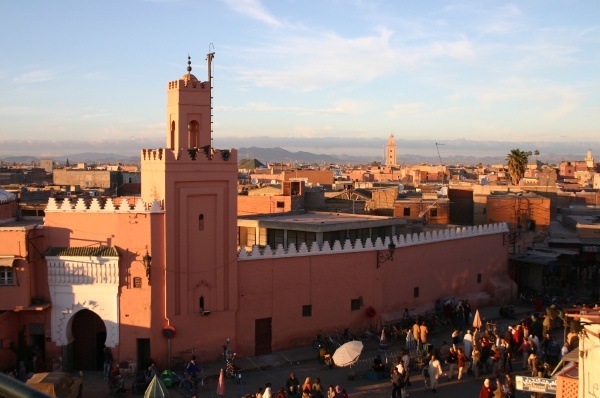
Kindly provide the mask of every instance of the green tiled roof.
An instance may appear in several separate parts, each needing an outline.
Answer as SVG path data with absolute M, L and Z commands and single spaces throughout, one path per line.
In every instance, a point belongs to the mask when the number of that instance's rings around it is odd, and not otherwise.
M 58 256 L 81 257 L 119 257 L 117 250 L 113 247 L 50 247 L 45 251 L 45 256 L 49 256 L 54 257 Z

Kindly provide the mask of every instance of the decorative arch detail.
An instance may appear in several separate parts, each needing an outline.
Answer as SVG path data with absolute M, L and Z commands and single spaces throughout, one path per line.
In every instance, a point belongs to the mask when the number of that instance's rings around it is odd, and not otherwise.
M 62 316 L 60 316 L 56 323 L 56 335 L 54 340 L 58 346 L 63 346 L 67 345 L 73 341 L 72 329 L 72 325 L 74 317 L 80 310 L 89 310 L 93 312 L 101 318 L 105 326 L 107 335 L 105 344 L 109 347 L 115 347 L 119 341 L 119 331 L 118 324 L 107 320 L 98 313 L 100 308 L 98 303 L 92 300 L 81 303 L 77 303 L 66 309 L 61 312 Z

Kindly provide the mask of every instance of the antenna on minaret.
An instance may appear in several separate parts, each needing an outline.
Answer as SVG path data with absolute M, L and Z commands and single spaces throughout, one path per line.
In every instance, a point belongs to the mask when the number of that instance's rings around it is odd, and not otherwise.
M 213 100 L 212 93 L 212 61 L 215 55 L 213 43 L 209 43 L 209 52 L 206 58 L 208 65 L 208 81 L 210 92 L 211 107 L 210 112 L 210 119 L 211 127 L 210 125 L 211 132 L 210 136 L 211 142 L 211 146 L 212 148 L 213 132 L 213 113 L 212 98 Z
M 211 90 L 212 88 L 212 84 L 211 86 L 212 78 L 212 72 L 211 65 L 215 54 L 214 50 L 214 46 L 211 42 L 209 45 L 209 52 L 207 55 L 206 59 L 208 62 L 208 80 Z M 212 49 L 213 51 L 210 50 Z

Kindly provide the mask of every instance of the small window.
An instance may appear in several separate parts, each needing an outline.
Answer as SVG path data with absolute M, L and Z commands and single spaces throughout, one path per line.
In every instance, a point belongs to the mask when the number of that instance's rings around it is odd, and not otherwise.
M 402 210 L 404 210 L 403 215 L 406 216 L 410 216 L 410 208 L 408 207 L 406 207 Z
M 302 316 L 304 317 L 308 317 L 312 316 L 312 305 L 303 305 L 302 308 Z
M 436 208 L 431 208 L 430 211 L 430 216 L 433 217 L 437 217 L 438 213 L 438 209 Z
M 204 229 L 204 218 L 203 214 L 200 214 L 198 218 L 198 227 L 200 231 L 203 231 Z
M 1 267 L 0 268 L 0 285 L 14 285 L 14 280 L 13 267 L 3 266 Z
M 477 283 L 481 283 L 482 277 L 483 276 L 479 273 L 477 276 Z
M 361 300 L 359 299 L 351 299 L 351 311 L 355 311 L 360 310 Z
M 172 150 L 174 149 L 175 141 L 175 121 L 173 121 L 171 122 L 170 141 L 170 149 Z
M 419 296 L 419 287 L 414 287 L 414 292 L 413 294 L 414 298 L 418 298 Z
M 141 288 L 142 286 L 142 278 L 140 277 L 134 277 L 133 280 L 133 287 L 136 288 Z
M 276 207 L 279 208 L 284 208 L 285 206 L 283 201 L 277 201 L 276 203 Z

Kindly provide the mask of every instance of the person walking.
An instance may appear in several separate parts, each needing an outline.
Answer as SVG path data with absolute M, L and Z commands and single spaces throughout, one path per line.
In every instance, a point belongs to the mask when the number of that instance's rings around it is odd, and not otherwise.
M 452 347 L 456 350 L 458 349 L 458 345 L 460 341 L 460 332 L 458 328 L 455 328 L 451 335 Z
M 391 392 L 391 398 L 401 398 L 401 380 L 403 376 L 400 374 L 397 367 L 394 367 L 391 374 L 391 378 L 390 380 L 392 385 Z
M 418 320 L 415 320 L 415 322 L 413 326 L 412 327 L 412 333 L 415 340 L 417 350 L 420 349 L 421 349 L 420 332 L 420 326 Z
M 463 347 L 464 353 L 470 360 L 473 344 L 473 337 L 470 330 L 469 331 L 468 329 L 463 338 Z
M 423 348 L 424 350 L 427 343 L 429 332 L 429 330 L 427 326 L 425 321 L 422 321 L 422 323 L 420 327 L 420 343 Z
M 290 398 L 296 398 L 300 395 L 298 390 L 299 390 L 300 385 L 299 381 L 296 377 L 294 372 L 291 372 L 289 378 L 286 382 L 286 389 L 287 397 Z
M 519 348 L 518 347 L 517 353 L 522 355 L 522 370 L 526 370 L 528 367 L 528 359 L 530 354 L 534 352 L 534 350 L 531 344 L 531 340 L 529 339 L 524 339 L 524 340 Z
M 503 388 L 504 398 L 515 398 L 516 387 L 515 383 L 510 374 L 508 371 L 505 375 L 505 381 L 503 385 Z
M 448 369 L 447 376 L 448 380 L 452 379 L 454 375 L 454 371 L 457 365 L 457 352 L 454 347 L 450 347 L 448 354 L 445 361 L 448 365 Z
M 112 353 L 110 348 L 106 346 L 104 346 L 103 353 L 103 359 L 104 357 L 103 364 L 103 368 L 104 380 L 108 380 L 110 374 L 112 362 L 113 360 Z
M 265 385 L 264 391 L 262 395 L 263 398 L 273 398 L 272 386 L 271 383 L 266 382 Z
M 410 379 L 410 361 L 409 350 L 405 349 L 401 358 L 401 360 L 404 366 L 404 372 L 405 370 L 404 377 L 404 382 L 405 386 L 411 386 Z
M 429 372 L 429 366 L 430 358 L 425 356 L 422 368 L 421 373 L 423 380 L 425 389 L 429 389 L 429 381 L 430 377 Z
M 443 373 L 443 371 L 440 362 L 436 357 L 435 354 L 432 354 L 428 369 L 429 373 L 432 392 L 436 392 L 438 384 L 438 379 Z
M 479 375 L 480 366 L 481 358 L 481 353 L 477 346 L 474 346 L 471 357 L 472 357 L 472 368 L 476 379 L 478 379 Z
M 315 378 L 315 379 L 312 385 L 312 397 L 315 398 L 323 398 L 323 392 L 321 384 L 320 378 Z
M 483 384 L 480 390 L 480 392 L 478 397 L 481 398 L 493 398 L 494 396 L 494 392 L 496 388 L 495 386 L 492 386 L 491 382 L 489 379 L 485 379 Z
M 457 354 L 458 376 L 458 380 L 461 380 L 463 377 L 465 372 L 467 372 L 470 368 L 470 363 L 462 348 L 459 347 Z
M 327 392 L 327 398 L 335 398 L 335 389 L 333 385 L 330 385 Z

